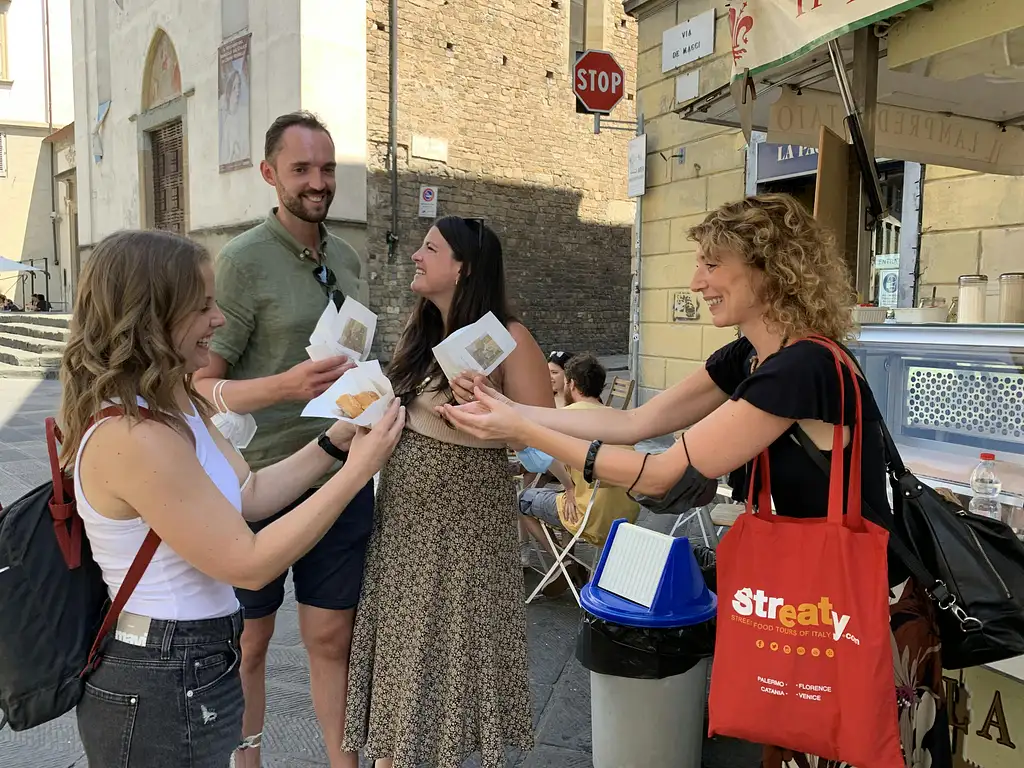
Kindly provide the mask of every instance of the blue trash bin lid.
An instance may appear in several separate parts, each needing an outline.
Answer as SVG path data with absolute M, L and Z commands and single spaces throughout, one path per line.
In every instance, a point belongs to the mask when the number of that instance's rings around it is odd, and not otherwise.
M 672 628 L 690 626 L 714 619 L 717 611 L 717 596 L 707 588 L 689 543 L 685 537 L 674 539 L 671 543 L 654 597 L 649 607 L 625 598 L 601 587 L 605 567 L 619 526 L 626 521 L 616 521 L 613 525 L 592 581 L 583 588 L 580 594 L 582 608 L 598 618 L 624 626 L 662 628 Z

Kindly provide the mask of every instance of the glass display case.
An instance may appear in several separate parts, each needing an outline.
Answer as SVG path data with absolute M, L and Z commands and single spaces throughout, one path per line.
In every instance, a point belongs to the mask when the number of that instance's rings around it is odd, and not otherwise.
M 858 341 L 850 346 L 863 368 L 879 406 L 907 465 L 930 484 L 942 485 L 969 499 L 969 479 L 982 451 L 997 454 L 997 471 L 1003 486 L 1002 502 L 1008 517 L 1019 517 L 1024 503 L 1024 325 L 986 325 L 940 324 L 906 325 L 882 324 L 862 326 Z

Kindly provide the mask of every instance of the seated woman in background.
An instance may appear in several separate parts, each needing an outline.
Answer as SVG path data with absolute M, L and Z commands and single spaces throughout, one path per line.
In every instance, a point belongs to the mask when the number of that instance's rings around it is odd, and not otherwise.
M 565 374 L 565 368 L 572 355 L 563 351 L 552 351 L 548 358 L 548 367 L 556 408 L 563 408 L 566 404 L 566 388 L 567 384 Z
M 688 234 L 697 244 L 697 266 L 690 289 L 701 294 L 717 327 L 738 326 L 743 336 L 711 355 L 704 367 L 635 410 L 552 410 L 518 404 L 477 382 L 475 403 L 442 409 L 451 421 L 478 438 L 532 446 L 579 470 L 591 462 L 593 477 L 652 496 L 663 496 L 685 475 L 697 483 L 733 472 L 768 448 L 773 501 L 778 515 L 824 517 L 827 511 L 828 479 L 791 434 L 798 427 L 823 451 L 831 451 L 833 424 L 845 424 L 847 467 L 852 449 L 849 428 L 855 421 L 855 401 L 848 395 L 841 410 L 838 377 L 832 352 L 804 338 L 817 334 L 841 343 L 852 334 L 854 295 L 847 270 L 830 234 L 793 197 L 774 194 L 746 198 L 713 211 Z M 949 768 L 951 757 L 937 630 L 930 600 L 893 557 L 889 557 L 890 613 L 900 712 L 908 768 Z M 888 510 L 883 443 L 878 423 L 883 419 L 866 381 L 860 381 L 863 402 L 862 497 L 875 510 Z M 685 428 L 683 438 L 664 453 L 646 458 L 642 454 L 603 445 L 633 445 L 643 439 Z M 764 748 L 764 767 L 779 768 L 794 756 L 772 746 Z M 844 365 L 845 392 L 853 391 L 853 373 Z M 796 756 L 797 765 L 816 764 L 815 757 Z

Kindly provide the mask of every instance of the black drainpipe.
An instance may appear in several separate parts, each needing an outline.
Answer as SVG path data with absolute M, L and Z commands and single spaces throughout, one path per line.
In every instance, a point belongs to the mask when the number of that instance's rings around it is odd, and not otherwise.
M 397 136 L 398 100 L 398 0 L 390 0 L 389 7 L 389 74 L 390 78 L 389 95 L 389 149 L 391 196 L 391 224 L 386 236 L 388 255 L 388 264 L 394 264 L 398 241 L 398 147 Z

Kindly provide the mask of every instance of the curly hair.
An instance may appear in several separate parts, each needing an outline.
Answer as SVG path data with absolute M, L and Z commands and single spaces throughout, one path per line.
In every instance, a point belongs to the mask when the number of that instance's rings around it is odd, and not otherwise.
M 175 401 L 175 389 L 184 381 L 189 397 L 206 417 L 213 412 L 212 406 L 196 392 L 185 369 L 185 360 L 175 348 L 171 330 L 205 304 L 206 294 L 201 266 L 212 261 L 208 252 L 196 242 L 164 231 L 124 231 L 110 235 L 98 244 L 84 266 L 77 291 L 69 339 L 61 362 L 60 379 L 63 387 L 60 414 L 63 436 L 60 459 L 66 464 L 72 462 L 93 417 L 112 401 L 123 403 L 127 416 L 139 419 L 138 397 L 145 399 L 152 419 L 171 427 L 192 441 L 192 434 Z
M 784 194 L 763 194 L 726 204 L 708 214 L 704 221 L 689 230 L 688 236 L 697 243 L 706 260 L 714 262 L 722 251 L 737 254 L 763 277 L 753 285 L 756 295 L 766 306 L 765 319 L 770 329 L 785 337 L 795 338 L 812 333 L 820 334 L 837 341 L 847 339 L 854 330 L 852 308 L 856 300 L 848 268 L 837 249 L 834 236 L 824 227 L 792 196 Z

